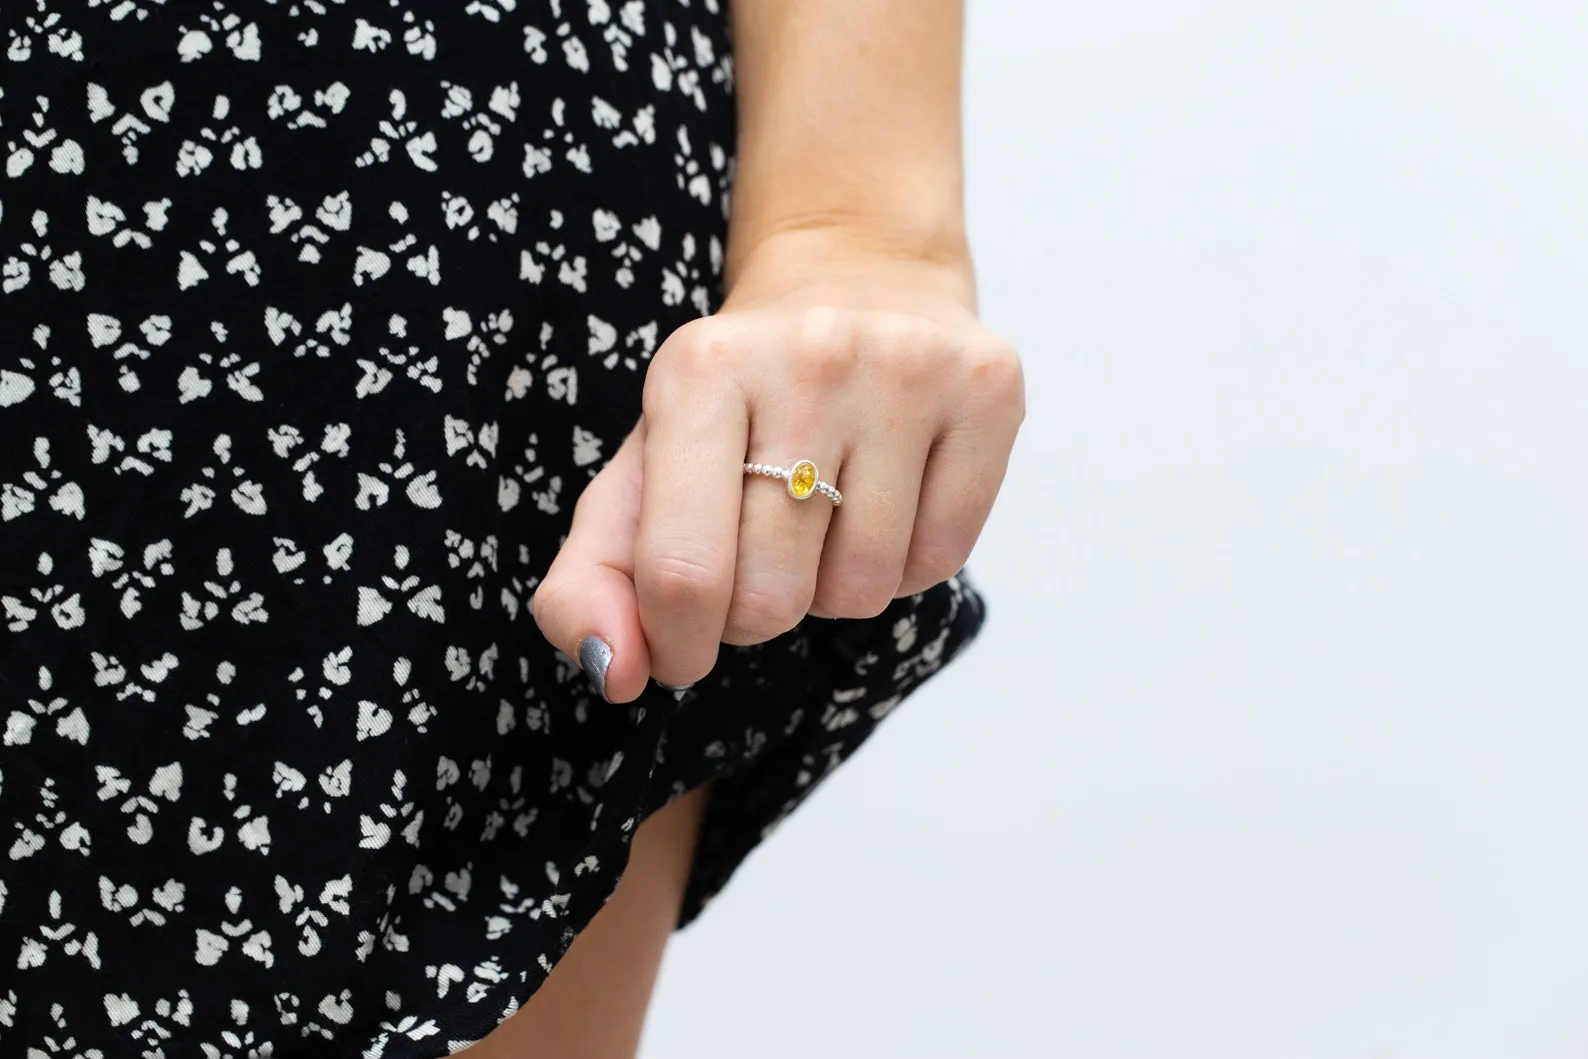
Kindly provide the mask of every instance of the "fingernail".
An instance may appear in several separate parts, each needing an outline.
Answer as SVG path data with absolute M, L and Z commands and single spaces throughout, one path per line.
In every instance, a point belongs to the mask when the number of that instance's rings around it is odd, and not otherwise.
M 603 699 L 607 699 L 606 686 L 606 679 L 612 658 L 612 650 L 609 644 L 592 634 L 580 641 L 578 652 L 580 665 L 593 686 Z
M 686 691 L 693 687 L 693 683 L 677 685 L 669 684 L 653 678 L 653 682 L 663 689 L 675 692 L 679 692 Z

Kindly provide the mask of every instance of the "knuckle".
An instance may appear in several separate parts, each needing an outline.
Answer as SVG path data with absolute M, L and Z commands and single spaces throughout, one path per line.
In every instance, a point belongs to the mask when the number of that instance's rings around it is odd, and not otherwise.
M 666 673 L 657 672 L 653 674 L 659 679 L 666 678 L 666 683 L 682 686 L 692 684 L 704 679 L 715 669 L 720 651 L 713 645 L 698 658 L 685 660 L 672 660 Z M 653 659 L 653 664 L 660 666 L 662 659 Z
M 686 325 L 678 332 L 679 341 L 676 345 L 675 362 L 677 369 L 688 375 L 699 376 L 715 373 L 732 354 L 732 341 L 727 328 L 712 318 L 700 318 Z
M 823 587 L 817 598 L 817 605 L 823 611 L 836 617 L 851 618 L 874 618 L 884 612 L 894 597 L 899 582 L 893 579 L 883 580 L 875 577 L 865 578 L 840 577 L 830 585 Z
M 906 584 L 928 586 L 947 580 L 963 569 L 974 542 L 963 532 L 950 528 L 918 532 L 912 541 L 903 580 Z
M 1014 406 L 1024 415 L 1024 372 L 1020 358 L 1012 345 L 999 338 L 991 338 L 968 353 L 967 365 L 972 388 L 998 406 Z
M 645 561 L 637 564 L 636 577 L 638 590 L 648 599 L 670 612 L 716 605 L 726 598 L 729 592 L 727 564 L 718 557 L 698 548 L 690 549 L 670 548 L 647 556 Z
M 903 564 L 899 548 L 888 548 L 884 542 L 878 542 L 869 547 L 851 541 L 823 570 L 817 593 L 817 603 L 822 610 L 839 617 L 866 618 L 875 617 L 887 608 L 898 588 Z
M 797 366 L 798 382 L 805 386 L 826 389 L 840 384 L 852 374 L 859 360 L 859 351 L 854 321 L 848 313 L 835 307 L 819 306 L 803 310 L 797 326 L 798 356 Z
M 785 587 L 774 588 L 751 585 L 735 587 L 729 609 L 728 626 L 736 642 L 751 643 L 764 642 L 792 629 L 806 616 L 810 605 L 810 594 Z
M 904 382 L 931 378 L 938 375 L 947 362 L 943 355 L 950 347 L 939 327 L 931 321 L 905 313 L 878 314 L 875 321 L 875 360 L 882 372 L 891 379 Z
M 833 305 L 812 305 L 800 310 L 797 322 L 797 338 L 802 347 L 810 350 L 833 349 L 846 349 L 851 345 L 854 334 L 854 322 L 852 314 L 846 310 Z
M 901 312 L 893 312 L 880 317 L 880 323 L 895 348 L 909 355 L 912 361 L 925 357 L 930 359 L 949 350 L 952 346 L 942 326 L 934 320 L 917 314 Z
M 643 397 L 648 412 L 653 410 L 653 403 L 663 402 L 682 388 L 699 386 L 703 380 L 717 380 L 723 377 L 726 366 L 733 357 L 733 338 L 728 327 L 713 317 L 702 317 L 682 325 L 671 334 L 655 354 L 647 371 Z

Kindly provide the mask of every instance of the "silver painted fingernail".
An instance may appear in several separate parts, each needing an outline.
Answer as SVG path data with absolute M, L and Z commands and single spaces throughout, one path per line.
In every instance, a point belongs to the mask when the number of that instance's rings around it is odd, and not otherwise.
M 579 660 L 581 667 L 597 692 L 608 702 L 606 690 L 606 679 L 612 658 L 612 650 L 609 644 L 592 634 L 581 640 L 578 648 Z

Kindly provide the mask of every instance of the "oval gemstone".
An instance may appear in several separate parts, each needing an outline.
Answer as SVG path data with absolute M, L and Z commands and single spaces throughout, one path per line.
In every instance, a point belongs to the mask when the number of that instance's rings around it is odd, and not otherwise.
M 789 489 L 792 495 L 798 499 L 808 498 L 814 490 L 817 479 L 817 470 L 813 462 L 806 460 L 801 460 L 792 469 L 789 480 Z

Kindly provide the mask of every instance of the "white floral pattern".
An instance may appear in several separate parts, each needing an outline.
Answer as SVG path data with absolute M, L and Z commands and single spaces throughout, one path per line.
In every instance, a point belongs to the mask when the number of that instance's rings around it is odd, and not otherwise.
M 634 707 L 610 707 L 536 633 L 526 603 L 567 530 L 573 500 L 635 420 L 647 360 L 670 330 L 716 306 L 732 172 L 732 67 L 721 0 L 18 0 L 0 12 L 0 624 L 0 1053 L 25 1057 L 434 1057 L 476 1040 L 523 1003 L 613 889 L 635 824 L 686 789 L 716 779 L 683 918 L 694 916 L 752 848 L 981 625 L 981 599 L 959 578 L 867 622 L 810 622 L 767 646 L 727 650 L 714 676 L 686 693 L 650 689 Z

